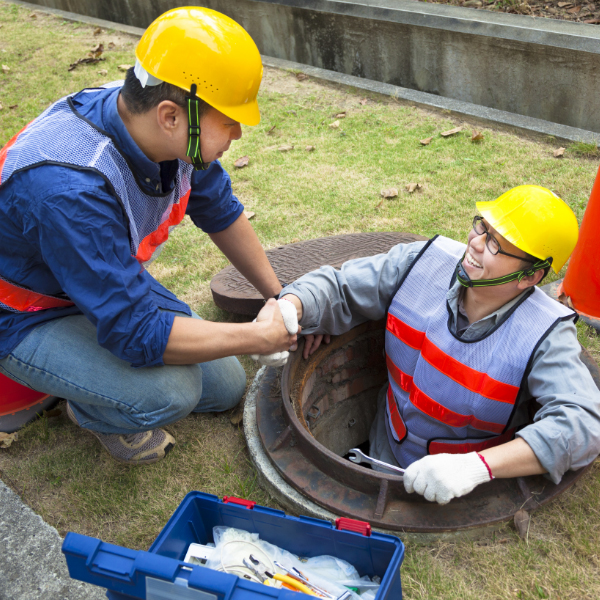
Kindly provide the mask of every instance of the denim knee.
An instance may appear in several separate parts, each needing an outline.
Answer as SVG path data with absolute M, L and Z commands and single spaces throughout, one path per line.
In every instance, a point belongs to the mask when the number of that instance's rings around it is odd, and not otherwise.
M 201 364 L 203 373 L 202 390 L 202 397 L 193 412 L 219 412 L 231 409 L 239 403 L 246 389 L 246 373 L 236 357 L 228 357 Z

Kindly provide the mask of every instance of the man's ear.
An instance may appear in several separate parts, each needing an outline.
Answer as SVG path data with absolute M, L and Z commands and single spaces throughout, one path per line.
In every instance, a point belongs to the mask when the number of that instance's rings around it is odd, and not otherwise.
M 517 287 L 522 290 L 527 289 L 536 285 L 544 278 L 544 269 L 539 269 L 532 275 L 527 276 L 523 277 L 521 281 L 517 283 Z
M 157 123 L 160 129 L 169 135 L 171 135 L 181 127 L 187 125 L 187 116 L 184 108 L 169 100 L 163 100 L 156 108 L 156 113 Z

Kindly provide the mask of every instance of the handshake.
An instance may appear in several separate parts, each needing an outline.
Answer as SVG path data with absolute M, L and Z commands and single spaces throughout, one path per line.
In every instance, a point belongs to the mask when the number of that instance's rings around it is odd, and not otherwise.
M 255 320 L 258 322 L 274 318 L 273 312 L 278 308 L 281 314 L 285 328 L 290 336 L 294 336 L 294 340 L 288 350 L 296 351 L 297 345 L 295 338 L 301 328 L 298 323 L 298 316 L 296 306 L 290 301 L 286 299 L 280 299 L 275 302 L 270 300 L 261 311 Z M 280 367 L 286 364 L 289 355 L 289 351 L 285 350 L 269 354 L 254 354 L 250 355 L 252 359 L 266 366 Z

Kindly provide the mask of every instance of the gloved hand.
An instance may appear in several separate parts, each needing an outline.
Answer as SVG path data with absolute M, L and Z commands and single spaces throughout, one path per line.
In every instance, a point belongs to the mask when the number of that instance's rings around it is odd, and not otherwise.
M 493 479 L 491 472 L 481 456 L 475 452 L 465 454 L 444 454 L 428 455 L 413 463 L 406 469 L 403 477 L 405 489 L 409 493 L 416 492 L 424 496 L 427 500 L 441 504 L 446 504 L 453 498 L 462 496 L 470 492 L 478 485 Z
M 282 298 L 277 301 L 286 329 L 290 335 L 297 335 L 299 327 L 296 307 L 289 301 Z M 288 351 L 274 353 L 269 355 L 260 355 L 256 354 L 250 355 L 253 360 L 258 361 L 261 365 L 279 367 L 285 365 L 289 355 Z

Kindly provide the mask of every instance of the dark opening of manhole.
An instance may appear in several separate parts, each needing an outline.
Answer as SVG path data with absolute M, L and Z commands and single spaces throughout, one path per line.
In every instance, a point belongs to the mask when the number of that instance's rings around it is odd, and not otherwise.
M 381 529 L 429 534 L 490 527 L 511 519 L 519 509 L 534 510 L 568 489 L 587 469 L 567 472 L 558 486 L 543 476 L 497 479 L 444 506 L 429 502 L 419 495 L 406 493 L 402 481 L 394 475 L 382 474 L 343 459 L 349 450 L 367 441 L 370 427 L 375 416 L 377 395 L 387 376 L 383 359 L 384 337 L 384 322 L 368 322 L 332 340 L 330 345 L 323 346 L 307 360 L 302 359 L 300 351 L 293 353 L 281 376 L 275 369 L 267 369 L 256 397 L 256 419 L 260 441 L 268 459 L 285 482 L 317 505 L 332 513 L 366 521 Z M 600 382 L 600 370 L 585 349 L 582 355 L 598 386 Z

